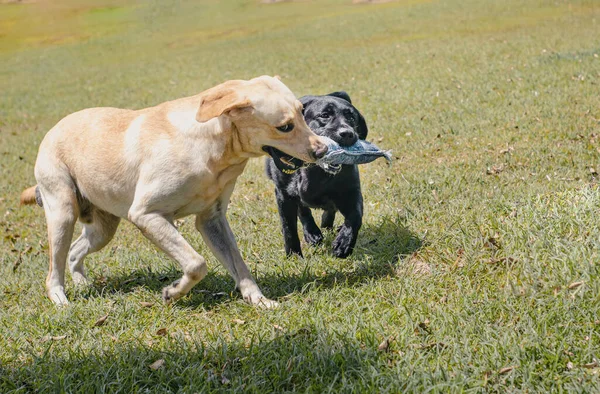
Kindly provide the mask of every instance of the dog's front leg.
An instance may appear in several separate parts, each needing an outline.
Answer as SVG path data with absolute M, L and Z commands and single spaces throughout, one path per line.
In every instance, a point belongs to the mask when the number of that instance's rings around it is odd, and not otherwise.
M 298 210 L 298 215 L 302 224 L 304 233 L 304 238 L 306 242 L 313 246 L 321 244 L 323 240 L 323 236 L 321 231 L 317 225 L 312 215 L 310 208 L 303 206 L 299 203 Z
M 302 254 L 297 225 L 299 204 L 293 197 L 287 195 L 277 187 L 276 192 L 276 199 L 278 207 L 284 240 L 284 244 L 286 255 L 288 256 L 295 254 L 302 257 Z
M 237 287 L 240 291 L 244 299 L 251 304 L 271 308 L 277 307 L 278 303 L 265 297 L 254 280 L 239 251 L 235 238 L 227 221 L 224 211 L 217 209 L 212 216 L 208 218 L 198 215 L 196 219 L 196 227 L 201 233 L 204 240 L 217 258 L 225 267 L 234 279 Z
M 205 259 L 196 252 L 176 229 L 169 218 L 164 217 L 160 214 L 152 212 L 145 212 L 143 208 L 132 208 L 129 213 L 129 220 L 139 228 L 145 236 L 172 258 L 180 264 L 184 273 L 181 279 L 178 280 L 163 289 L 163 300 L 168 303 L 181 297 L 189 292 L 192 287 L 205 277 L 207 273 L 207 265 Z
M 340 212 L 344 217 L 344 222 L 339 231 L 333 243 L 333 252 L 336 257 L 345 258 L 351 254 L 353 250 L 357 240 L 358 233 L 362 224 L 363 204 L 362 194 L 358 190 L 356 194 L 347 196 L 344 200 L 336 202 L 336 204 Z

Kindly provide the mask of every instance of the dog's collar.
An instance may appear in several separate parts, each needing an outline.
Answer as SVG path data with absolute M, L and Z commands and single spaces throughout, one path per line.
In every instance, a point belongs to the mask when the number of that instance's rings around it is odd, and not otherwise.
M 336 175 L 341 171 L 342 167 L 343 166 L 339 164 L 331 165 L 333 164 L 322 163 L 324 164 L 304 163 L 306 164 L 301 167 L 304 168 L 317 167 L 321 169 L 329 175 L 335 176 Z

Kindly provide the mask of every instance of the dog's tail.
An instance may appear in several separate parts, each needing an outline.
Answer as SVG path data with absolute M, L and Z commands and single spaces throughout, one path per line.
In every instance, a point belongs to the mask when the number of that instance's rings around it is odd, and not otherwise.
M 43 206 L 38 186 L 37 185 L 28 188 L 24 190 L 21 194 L 20 199 L 20 205 L 32 205 L 36 202 L 40 207 Z

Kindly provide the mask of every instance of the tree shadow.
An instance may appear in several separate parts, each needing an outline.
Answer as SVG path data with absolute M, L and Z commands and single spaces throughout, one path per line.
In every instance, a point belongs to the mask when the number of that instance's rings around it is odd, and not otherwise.
M 398 352 L 383 352 L 377 350 L 378 339 L 375 334 L 366 336 L 359 341 L 354 336 L 309 325 L 288 330 L 275 330 L 269 340 L 244 336 L 239 339 L 226 340 L 221 338 L 209 341 L 198 336 L 191 337 L 179 330 L 164 338 L 155 340 L 160 346 L 150 346 L 142 340 L 117 340 L 113 346 L 101 350 L 69 351 L 57 344 L 52 348 L 48 345 L 44 357 L 37 357 L 24 363 L 0 365 L 0 389 L 12 392 L 258 392 L 321 392 L 325 391 L 344 392 L 364 391 L 368 386 L 371 392 L 378 386 L 392 392 L 400 392 L 406 388 L 406 382 L 389 365 L 404 362 Z
M 335 270 L 324 275 L 317 275 L 309 266 L 301 273 L 288 274 L 268 273 L 261 275 L 258 279 L 259 285 L 267 297 L 278 299 L 296 293 L 304 293 L 308 288 L 315 287 L 328 289 L 337 286 L 353 287 L 374 279 L 394 275 L 400 257 L 414 253 L 422 247 L 423 241 L 408 229 L 400 217 L 385 217 L 377 224 L 367 224 L 362 227 L 354 253 L 345 261 L 347 266 L 353 266 L 351 270 Z M 131 292 L 140 286 L 159 293 L 164 287 L 181 277 L 181 271 L 173 267 L 156 271 L 149 267 L 128 272 L 123 275 L 118 275 L 95 280 L 92 286 L 83 297 L 95 296 L 119 292 Z M 234 282 L 230 276 L 220 272 L 212 271 L 187 296 L 176 302 L 183 307 L 196 307 L 200 305 L 208 309 L 241 296 L 234 289 Z M 325 253 L 329 253 L 331 240 L 335 237 L 335 232 L 331 232 L 326 235 L 327 242 L 317 251 L 317 256 L 321 250 Z

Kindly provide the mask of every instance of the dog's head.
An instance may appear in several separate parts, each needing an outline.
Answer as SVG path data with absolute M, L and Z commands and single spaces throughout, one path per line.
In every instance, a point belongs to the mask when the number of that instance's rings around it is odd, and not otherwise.
M 344 91 L 341 91 L 322 96 L 306 96 L 299 98 L 304 107 L 304 116 L 306 121 L 309 126 L 316 134 L 328 137 L 342 146 L 351 146 L 359 139 L 366 139 L 368 132 L 367 126 L 363 116 L 352 104 L 351 100 L 348 94 Z
M 262 155 L 266 152 L 272 156 L 277 166 L 283 171 L 292 172 L 301 167 L 304 162 L 313 162 L 327 153 L 327 146 L 307 125 L 302 114 L 302 104 L 286 86 L 277 78 L 263 76 L 247 81 L 229 81 L 208 90 L 201 95 L 201 102 L 196 117 L 198 122 L 205 122 L 216 117 L 226 117 L 230 120 L 232 132 L 236 134 L 233 139 L 237 149 L 250 156 Z

